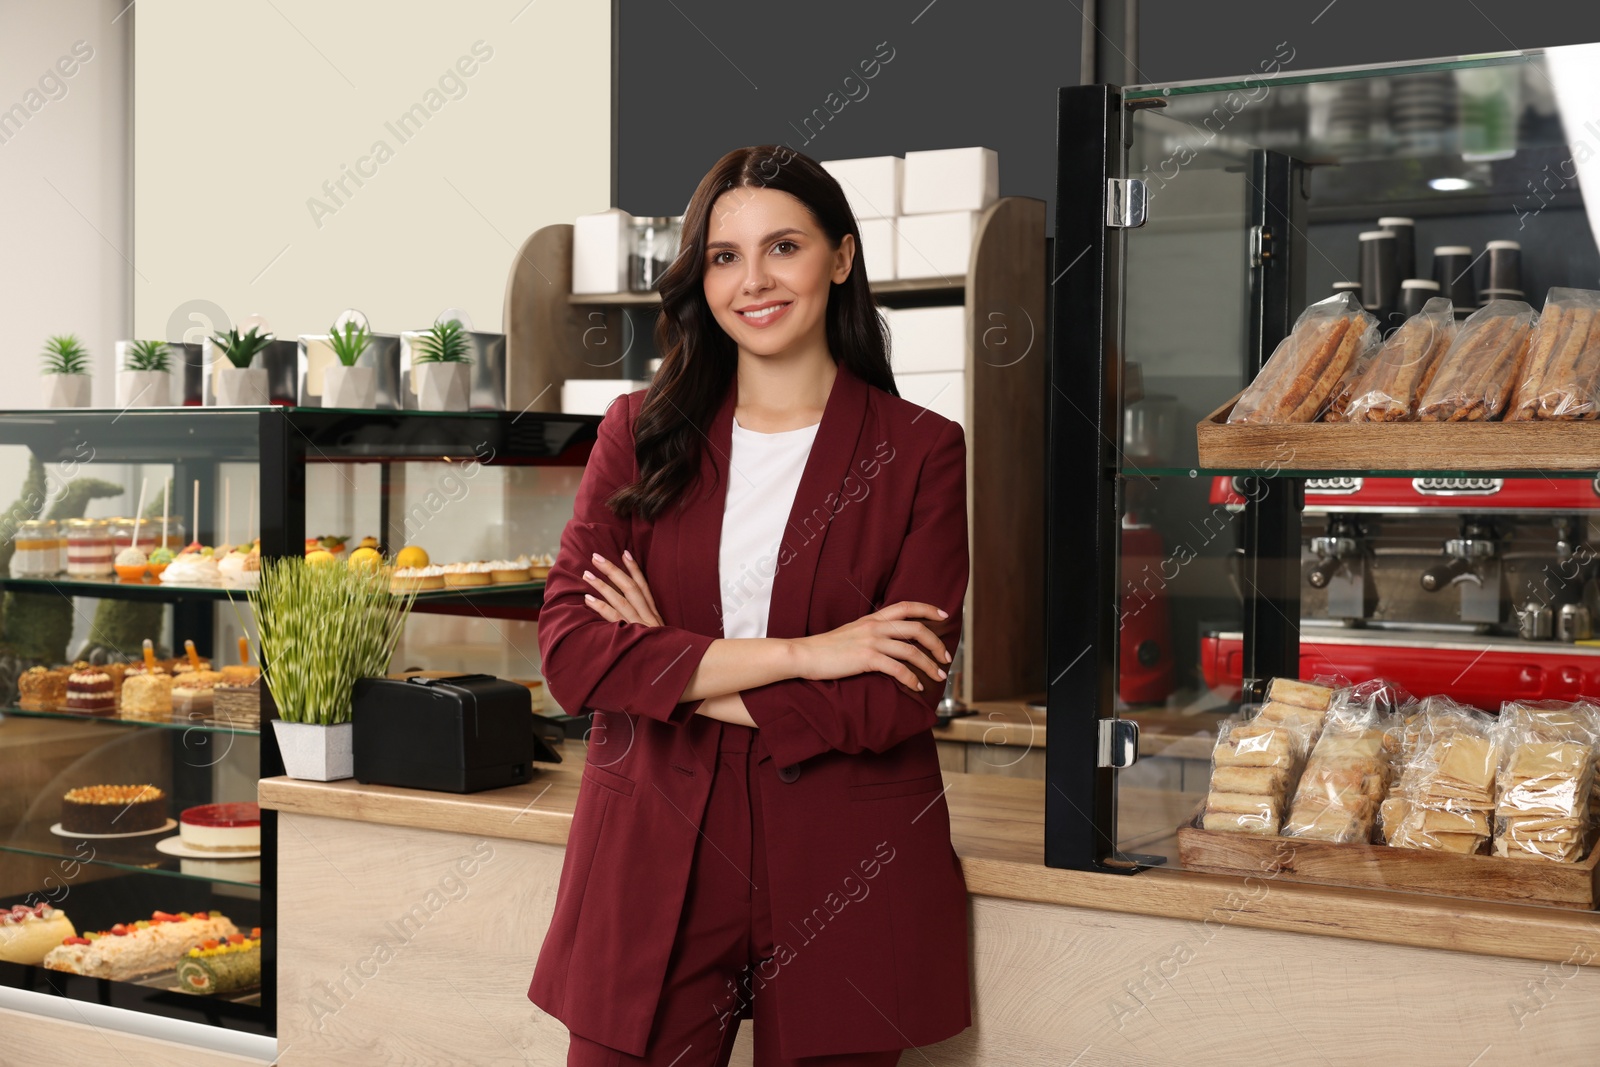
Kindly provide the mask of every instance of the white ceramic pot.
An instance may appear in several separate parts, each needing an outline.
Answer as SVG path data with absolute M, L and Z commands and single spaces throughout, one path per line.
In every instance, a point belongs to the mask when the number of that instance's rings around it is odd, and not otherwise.
M 375 368 L 370 367 L 337 365 L 328 367 L 323 371 L 323 389 L 322 404 L 325 408 L 370 410 L 376 407 L 377 378 Z
M 89 374 L 46 374 L 42 376 L 44 385 L 44 405 L 49 408 L 85 408 L 90 406 L 92 379 Z
M 293 723 L 275 719 L 272 722 L 286 773 L 291 778 L 314 781 L 332 781 L 353 777 L 353 723 L 345 723 L 328 726 L 306 723 Z
M 164 371 L 135 371 L 123 370 L 116 373 L 116 403 L 119 408 L 160 407 L 171 405 L 171 373 Z
M 213 371 L 217 406 L 264 406 L 270 403 L 268 389 L 268 371 L 263 367 L 238 368 L 231 365 L 217 365 Z
M 416 365 L 418 385 L 419 408 L 423 410 L 440 411 L 465 411 L 469 409 L 471 365 L 467 363 L 449 362 L 445 363 L 423 363 Z

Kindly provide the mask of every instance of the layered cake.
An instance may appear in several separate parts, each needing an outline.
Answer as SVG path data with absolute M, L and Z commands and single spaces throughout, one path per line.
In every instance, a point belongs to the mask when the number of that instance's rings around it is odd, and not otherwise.
M 120 705 L 122 718 L 150 721 L 168 721 L 171 717 L 173 706 L 173 677 L 160 670 L 153 671 L 141 668 L 126 671 L 122 688 Z
M 240 933 L 231 920 L 217 912 L 181 912 L 175 915 L 157 911 L 147 920 L 113 926 L 110 930 L 67 938 L 45 955 L 44 968 L 94 977 L 125 981 L 175 968 L 191 948 L 199 947 L 210 941 L 219 944 Z
M 222 853 L 233 852 L 260 851 L 260 809 L 258 804 L 249 802 L 203 805 L 184 810 L 180 817 L 180 837 L 183 845 L 196 850 Z
M 43 961 L 48 952 L 67 938 L 76 936 L 76 930 L 66 914 L 47 904 L 32 906 L 18 904 L 8 910 L 0 910 L 0 961 L 36 966 Z
M 116 698 L 111 677 L 103 671 L 95 669 L 70 674 L 67 682 L 65 710 L 83 714 L 108 716 L 116 714 Z
M 172 704 L 173 716 L 176 720 L 201 721 L 210 717 L 213 710 L 214 687 L 222 678 L 221 672 L 206 670 L 193 670 L 176 676 L 172 685 Z
M 58 669 L 54 670 L 40 666 L 24 671 L 18 679 L 19 705 L 23 710 L 54 711 L 62 707 L 66 700 L 68 678 L 72 672 Z
M 223 940 L 210 940 L 188 951 L 178 962 L 176 970 L 180 987 L 191 993 L 209 995 L 237 992 L 259 986 L 261 978 L 260 929 L 252 928 L 249 938 L 237 933 Z
M 167 796 L 160 788 L 146 784 L 131 785 L 98 785 L 79 787 L 69 791 L 63 796 L 61 822 L 62 829 L 70 833 L 99 834 L 134 833 L 158 829 L 167 822 Z
M 213 707 L 211 721 L 239 728 L 259 728 L 261 716 L 261 685 L 259 674 L 253 681 L 241 684 L 220 683 L 213 688 Z

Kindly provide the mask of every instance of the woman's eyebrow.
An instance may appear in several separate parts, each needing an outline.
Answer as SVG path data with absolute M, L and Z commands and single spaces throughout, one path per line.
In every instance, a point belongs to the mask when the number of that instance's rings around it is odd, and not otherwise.
M 762 237 L 758 243 L 763 245 L 771 242 L 779 237 L 791 234 L 804 236 L 804 231 L 791 227 L 776 230 Z M 714 241 L 707 244 L 707 250 L 716 249 L 737 249 L 737 245 L 733 242 L 727 241 Z

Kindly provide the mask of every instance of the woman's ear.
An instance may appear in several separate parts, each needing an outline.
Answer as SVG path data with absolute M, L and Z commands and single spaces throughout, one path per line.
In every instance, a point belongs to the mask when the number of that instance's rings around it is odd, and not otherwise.
M 841 239 L 840 243 L 834 254 L 834 267 L 831 279 L 834 284 L 841 284 L 849 277 L 855 258 L 856 243 L 854 235 L 846 234 Z

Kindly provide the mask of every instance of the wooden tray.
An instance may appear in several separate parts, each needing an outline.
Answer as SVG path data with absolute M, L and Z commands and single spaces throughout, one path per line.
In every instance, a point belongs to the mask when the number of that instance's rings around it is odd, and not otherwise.
M 1600 470 L 1600 422 L 1567 420 L 1496 422 L 1295 423 L 1268 425 L 1228 425 L 1225 420 L 1242 393 L 1230 399 L 1197 425 L 1198 461 L 1201 468 L 1259 471 L 1268 474 L 1283 470 L 1336 471 L 1385 471 Z
M 1245 874 L 1267 879 L 1404 891 L 1593 911 L 1600 896 L 1600 847 L 1591 847 L 1589 856 L 1576 863 L 1513 859 L 1494 856 L 1465 855 L 1364 844 L 1342 844 L 1239 832 L 1207 831 L 1198 824 L 1199 815 L 1176 830 L 1182 869 L 1233 875 Z

